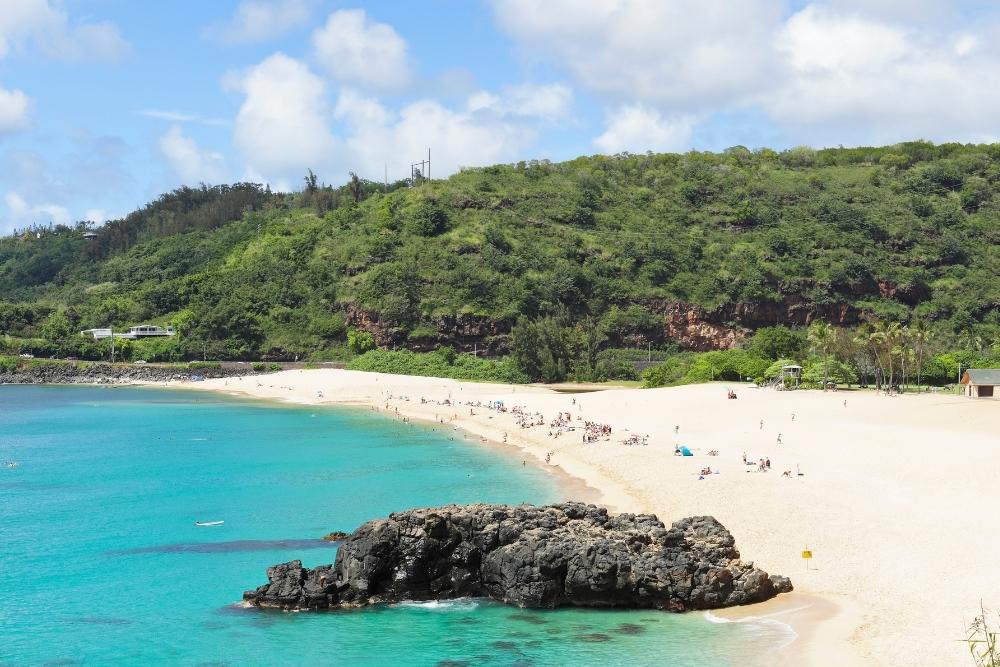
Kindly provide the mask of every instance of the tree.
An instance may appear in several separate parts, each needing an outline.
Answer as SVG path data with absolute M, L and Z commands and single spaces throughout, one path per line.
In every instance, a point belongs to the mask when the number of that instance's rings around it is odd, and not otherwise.
M 304 179 L 306 185 L 305 189 L 307 194 L 312 195 L 318 191 L 318 179 L 315 173 L 309 168 L 308 172 Z
M 821 321 L 816 321 L 809 327 L 807 338 L 814 351 L 820 352 L 823 356 L 823 366 L 824 370 L 823 379 L 823 387 L 825 391 L 828 380 L 828 359 L 830 350 L 835 342 L 835 333 L 831 324 Z
M 806 345 L 801 333 L 780 325 L 771 327 L 763 327 L 756 330 L 747 348 L 758 356 L 772 360 L 787 358 L 798 358 Z
M 917 371 L 917 382 L 918 388 L 921 384 L 925 350 L 928 343 L 931 339 L 933 335 L 924 319 L 919 318 L 914 320 L 913 324 L 910 329 L 912 341 L 916 355 Z
M 565 380 L 578 356 L 580 345 L 576 329 L 566 325 L 563 318 L 550 316 L 533 321 L 522 319 L 513 327 L 511 335 L 511 353 L 517 366 L 532 379 L 547 382 L 557 382 Z
M 355 203 L 359 203 L 363 197 L 364 192 L 362 183 L 356 173 L 352 171 L 350 174 L 350 180 L 348 184 L 348 190 L 352 197 Z
M 854 341 L 864 350 L 871 354 L 875 363 L 875 375 L 876 391 L 880 391 L 884 384 L 885 376 L 885 368 L 880 351 L 881 341 L 883 337 L 882 333 L 879 328 L 880 324 L 865 323 L 859 328 Z

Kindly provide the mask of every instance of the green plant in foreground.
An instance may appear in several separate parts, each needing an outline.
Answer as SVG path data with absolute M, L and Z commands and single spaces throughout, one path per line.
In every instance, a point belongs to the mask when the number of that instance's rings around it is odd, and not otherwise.
M 962 640 L 968 645 L 975 667 L 1000 667 L 1000 646 L 998 646 L 998 637 L 1000 637 L 1000 626 L 991 624 L 987 617 L 987 613 L 981 604 L 980 612 L 968 627 L 966 633 L 966 637 Z

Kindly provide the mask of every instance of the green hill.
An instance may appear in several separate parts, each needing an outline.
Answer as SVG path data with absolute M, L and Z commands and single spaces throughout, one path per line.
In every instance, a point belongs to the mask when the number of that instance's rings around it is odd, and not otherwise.
M 738 345 L 751 330 L 777 324 L 801 326 L 819 317 L 845 328 L 871 318 L 904 322 L 925 319 L 945 338 L 967 332 L 991 340 L 1000 326 L 1000 146 L 912 142 L 884 148 L 757 150 L 736 147 L 721 153 L 658 154 L 585 157 L 563 163 L 531 162 L 465 170 L 445 180 L 390 186 L 356 180 L 336 189 L 308 180 L 303 192 L 281 195 L 251 184 L 177 190 L 84 239 L 84 226 L 33 229 L 0 240 L 0 329 L 9 351 L 98 357 L 106 352 L 77 335 L 84 328 L 152 323 L 176 326 L 181 334 L 172 340 L 138 343 L 144 358 L 337 358 L 345 355 L 348 329 L 369 331 L 378 347 L 426 350 L 445 345 L 503 355 L 518 317 L 594 331 L 589 348 L 713 349 Z

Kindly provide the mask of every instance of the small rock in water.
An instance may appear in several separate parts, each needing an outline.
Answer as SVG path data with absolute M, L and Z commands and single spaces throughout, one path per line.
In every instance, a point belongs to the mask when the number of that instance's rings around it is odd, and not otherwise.
M 578 640 L 589 642 L 606 642 L 611 640 L 611 637 L 609 635 L 602 633 L 591 633 L 587 634 L 576 635 Z
M 523 613 L 515 613 L 517 614 L 512 614 L 507 617 L 508 619 L 533 624 L 540 625 L 548 623 L 546 619 L 537 614 Z
M 616 630 L 622 634 L 631 635 L 635 635 L 640 634 L 645 631 L 644 627 L 640 625 L 631 623 L 626 623 L 617 627 Z

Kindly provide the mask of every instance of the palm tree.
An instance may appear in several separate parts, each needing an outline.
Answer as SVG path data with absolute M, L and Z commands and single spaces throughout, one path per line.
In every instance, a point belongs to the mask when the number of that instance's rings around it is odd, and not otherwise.
M 873 356 L 875 363 L 874 372 L 876 388 L 876 392 L 880 391 L 883 383 L 883 366 L 878 351 L 879 335 L 875 327 L 869 323 L 864 323 L 859 329 L 854 341 Z
M 832 325 L 828 323 L 820 321 L 815 321 L 809 328 L 807 336 L 808 340 L 814 351 L 820 351 L 823 355 L 823 369 L 824 373 L 823 380 L 823 389 L 826 390 L 828 379 L 828 358 L 830 349 L 834 342 L 835 338 L 835 333 Z
M 886 388 L 887 393 L 891 393 L 894 382 L 895 372 L 893 360 L 894 349 L 899 335 L 899 323 L 875 322 L 869 335 L 869 343 L 875 355 L 877 363 L 882 370 L 883 376 L 887 383 Z M 884 377 L 887 370 L 888 376 Z
M 361 181 L 355 172 L 350 172 L 350 179 L 348 183 L 348 190 L 354 200 L 355 203 L 360 203 L 364 193 Z
M 898 322 L 887 323 L 882 325 L 882 341 L 885 347 L 889 366 L 889 379 L 888 390 L 891 394 L 895 383 L 895 369 L 893 361 L 893 353 L 898 347 L 898 342 L 901 336 L 901 328 Z
M 903 389 L 906 384 L 907 372 L 906 374 L 907 361 L 912 358 L 912 349 L 909 347 L 911 340 L 909 327 L 902 325 L 897 330 L 895 337 L 893 351 L 899 357 L 901 377 L 900 385 Z
M 918 388 L 921 384 L 923 359 L 924 352 L 927 344 L 933 335 L 925 320 L 916 318 L 910 330 L 913 343 L 917 358 L 917 380 Z

